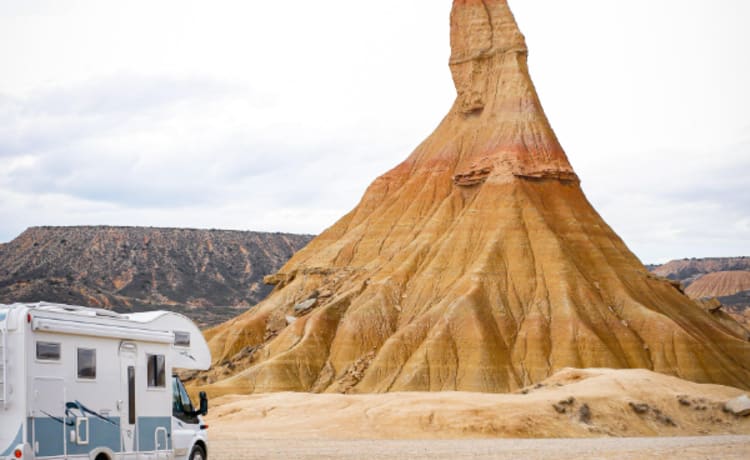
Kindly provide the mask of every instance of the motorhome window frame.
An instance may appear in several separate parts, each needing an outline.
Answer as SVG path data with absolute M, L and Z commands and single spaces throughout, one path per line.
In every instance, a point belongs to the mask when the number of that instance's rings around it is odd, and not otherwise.
M 84 383 L 91 383 L 96 382 L 97 378 L 97 358 L 98 352 L 96 348 L 88 347 L 80 347 L 76 346 L 76 351 L 75 355 L 76 361 L 76 381 Z M 94 355 L 94 377 L 83 377 L 80 375 L 79 358 L 79 351 L 83 350 L 88 351 L 93 351 Z
M 128 425 L 136 425 L 137 420 L 136 401 L 137 396 L 136 377 L 136 365 L 127 365 L 128 391 Z
M 167 387 L 166 383 L 167 379 L 166 376 L 167 366 L 166 353 L 150 353 L 146 352 L 146 391 L 165 391 Z M 161 357 L 163 361 L 163 380 L 162 385 L 156 385 L 152 386 L 149 377 L 149 373 L 151 370 L 151 360 L 152 356 L 156 358 Z
M 191 335 L 189 331 L 180 331 L 176 330 L 173 331 L 174 335 L 174 339 L 173 344 L 175 347 L 184 348 L 190 348 L 191 344 Z M 185 336 L 187 339 L 186 343 L 184 340 Z
M 172 390 L 173 394 L 172 396 L 173 400 L 172 405 L 172 416 L 180 420 L 185 423 L 194 425 L 200 423 L 200 420 L 195 412 L 195 408 L 189 394 L 185 388 L 184 385 L 177 375 L 172 375 Z M 184 403 L 184 398 L 186 398 L 190 403 L 191 414 L 187 413 Z M 175 396 L 177 396 L 177 401 L 179 404 L 179 408 L 175 408 Z
M 34 354 L 35 362 L 42 364 L 61 364 L 62 362 L 63 351 L 62 342 L 54 342 L 50 340 L 40 339 L 34 339 Z M 43 343 L 48 344 L 57 345 L 59 351 L 57 359 L 39 358 L 38 347 L 38 343 Z

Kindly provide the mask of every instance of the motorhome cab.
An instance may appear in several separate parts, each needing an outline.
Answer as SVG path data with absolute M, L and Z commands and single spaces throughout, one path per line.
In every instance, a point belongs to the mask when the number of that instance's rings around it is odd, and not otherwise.
M 182 383 L 171 371 L 178 369 L 208 370 L 211 360 L 209 348 L 198 328 L 184 316 L 166 311 L 126 314 L 118 314 L 105 310 L 45 303 L 0 305 L 0 459 L 177 460 L 205 460 L 208 453 L 206 426 L 201 417 L 208 409 L 204 393 L 197 408 L 193 405 Z

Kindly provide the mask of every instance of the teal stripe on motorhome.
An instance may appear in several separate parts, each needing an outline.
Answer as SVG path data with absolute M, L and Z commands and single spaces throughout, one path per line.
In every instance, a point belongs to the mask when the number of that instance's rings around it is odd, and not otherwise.
M 0 453 L 0 456 L 10 456 L 17 445 L 22 443 L 22 435 L 23 427 L 21 426 L 20 425 L 16 436 L 10 444 L 6 449 L 6 450 Z
M 37 457 L 55 456 L 64 454 L 64 444 L 63 436 L 67 436 L 67 451 L 68 455 L 87 454 L 92 450 L 99 447 L 106 447 L 115 452 L 120 452 L 120 436 L 119 419 L 109 419 L 112 423 L 92 417 L 89 418 L 90 427 L 89 432 L 90 439 L 88 445 L 80 445 L 70 442 L 70 431 L 75 431 L 75 425 L 66 425 L 63 433 L 63 425 L 58 421 L 47 417 L 29 418 L 29 425 L 28 440 L 29 444 L 33 443 L 33 426 L 35 431 L 36 440 L 39 444 L 39 450 Z M 73 418 L 68 418 L 68 423 L 75 423 Z
M 29 426 L 28 443 L 33 444 L 32 425 L 36 433 L 36 440 L 39 444 L 39 451 L 37 457 L 59 456 L 64 453 L 64 442 L 63 437 L 67 435 L 67 455 L 74 455 L 87 454 L 96 448 L 105 447 L 115 452 L 120 452 L 120 432 L 119 419 L 109 419 L 112 423 L 93 417 L 89 417 L 90 429 L 89 433 L 90 439 L 88 445 L 79 445 L 70 442 L 70 431 L 75 431 L 75 426 L 66 425 L 64 433 L 62 424 L 56 420 L 46 417 L 28 419 Z M 157 428 L 162 427 L 166 429 L 166 445 L 165 447 L 163 434 L 158 437 L 159 450 L 171 449 L 171 417 L 138 417 L 138 440 L 139 450 L 145 452 L 157 450 L 155 434 Z M 17 439 L 9 448 L 9 452 L 22 441 L 22 432 L 19 428 Z M 75 423 L 73 418 L 68 418 L 68 422 Z
M 64 438 L 65 434 L 62 423 L 51 418 L 46 417 L 42 418 L 28 418 L 28 442 L 32 446 L 34 439 L 39 442 L 39 450 L 35 456 L 40 457 L 62 455 L 64 451 Z
M 140 451 L 152 451 L 157 450 L 155 444 L 155 432 L 158 427 L 162 427 L 166 429 L 167 433 L 166 441 L 168 445 L 164 445 L 164 438 L 161 434 L 158 439 L 159 443 L 158 450 L 163 450 L 171 448 L 171 425 L 172 421 L 171 417 L 138 417 L 138 443 Z
M 68 436 L 67 454 L 71 455 L 82 454 L 87 454 L 96 448 L 105 447 L 115 452 L 120 451 L 120 429 L 119 420 L 109 419 L 112 423 L 93 417 L 89 417 L 89 434 L 90 438 L 87 445 L 79 445 L 71 442 Z M 69 426 L 67 431 L 74 431 L 76 426 Z M 75 424 L 74 418 L 69 419 Z

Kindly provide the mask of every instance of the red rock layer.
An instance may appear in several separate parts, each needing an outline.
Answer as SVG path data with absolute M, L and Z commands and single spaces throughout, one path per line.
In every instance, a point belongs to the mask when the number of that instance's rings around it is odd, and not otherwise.
M 511 391 L 546 378 L 565 367 L 646 368 L 700 382 L 713 382 L 748 388 L 750 380 L 750 344 L 729 327 L 718 322 L 668 282 L 652 276 L 590 205 L 546 118 L 528 73 L 525 43 L 505 0 L 455 0 L 451 20 L 451 69 L 457 89 L 456 103 L 437 129 L 403 163 L 374 181 L 357 207 L 298 253 L 270 280 L 278 286 L 256 309 L 206 333 L 218 366 L 199 380 L 213 393 L 291 391 L 384 392 L 422 390 Z

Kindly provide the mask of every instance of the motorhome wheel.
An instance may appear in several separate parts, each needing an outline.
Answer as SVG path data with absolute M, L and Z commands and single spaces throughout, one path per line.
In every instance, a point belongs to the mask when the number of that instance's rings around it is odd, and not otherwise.
M 193 449 L 190 456 L 190 460 L 205 460 L 206 458 L 205 454 L 201 446 L 200 446 L 195 445 Z

